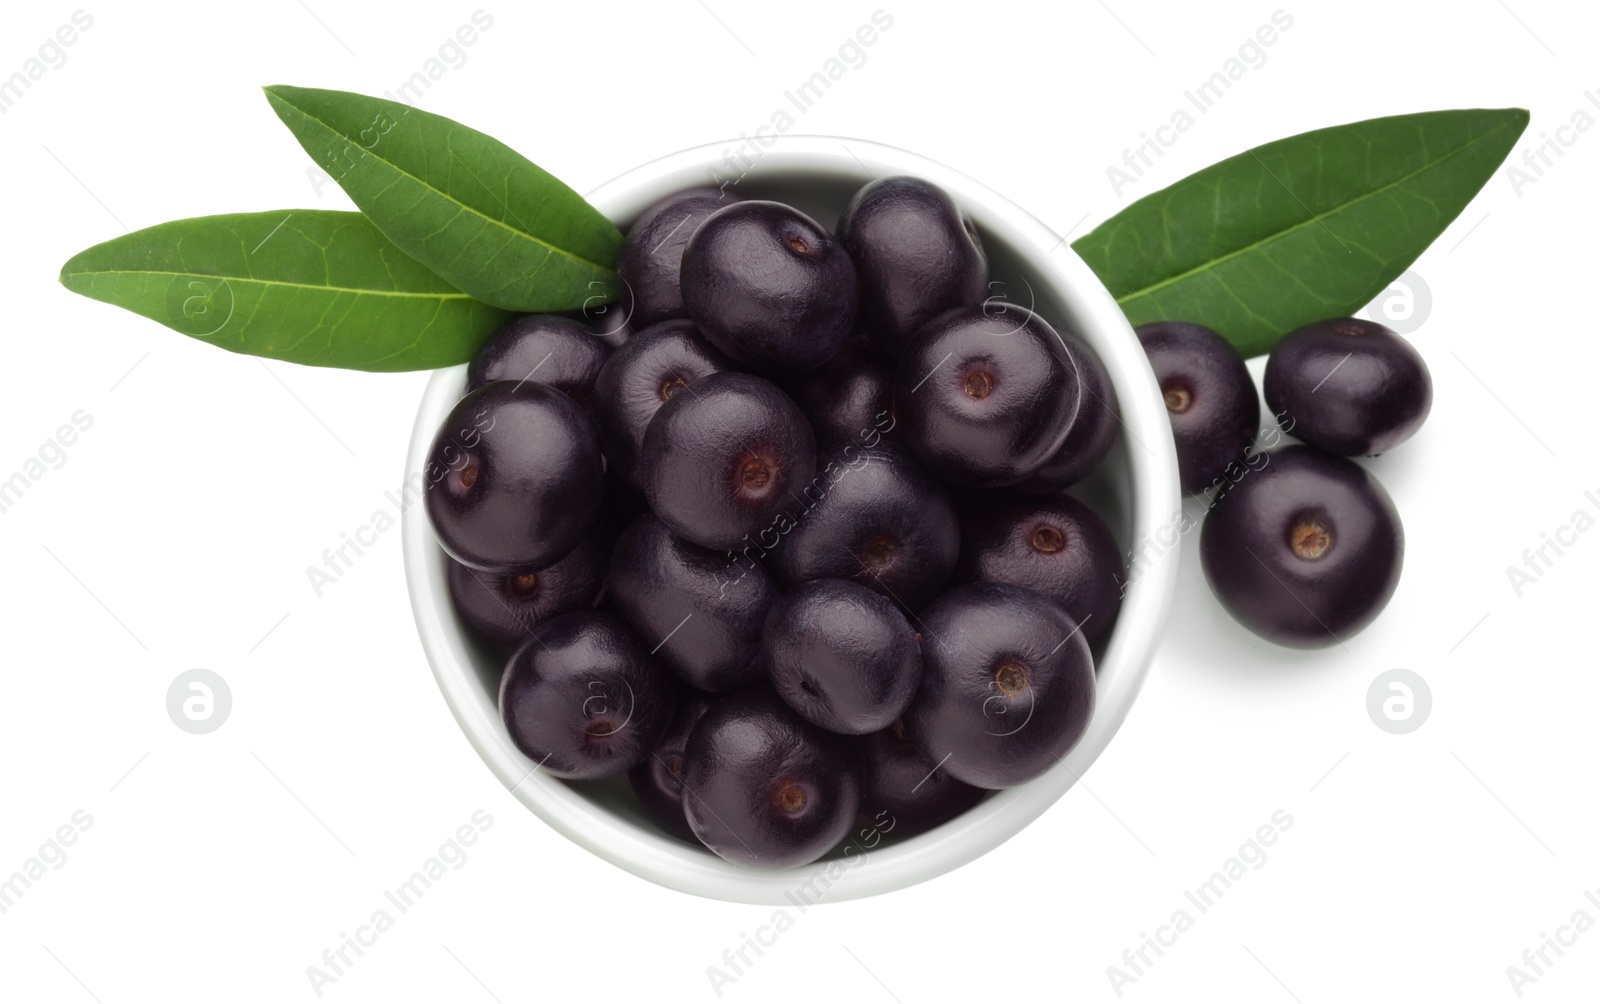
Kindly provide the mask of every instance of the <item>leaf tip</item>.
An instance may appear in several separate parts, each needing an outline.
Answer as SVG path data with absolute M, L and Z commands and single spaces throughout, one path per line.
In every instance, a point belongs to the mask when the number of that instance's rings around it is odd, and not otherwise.
M 261 89 L 269 102 L 274 105 L 289 103 L 292 91 L 297 89 L 286 85 L 263 85 Z
M 1463 110 L 1462 114 L 1476 114 L 1482 119 L 1490 119 L 1502 126 L 1513 127 L 1518 134 L 1525 130 L 1531 119 L 1531 113 L 1529 109 L 1518 107 L 1505 107 L 1503 108 L 1483 109 L 1472 112 Z
M 1531 113 L 1528 109 L 1517 107 L 1512 107 L 1497 110 L 1503 124 L 1511 129 L 1511 136 L 1508 146 L 1515 143 L 1525 132 L 1531 120 Z

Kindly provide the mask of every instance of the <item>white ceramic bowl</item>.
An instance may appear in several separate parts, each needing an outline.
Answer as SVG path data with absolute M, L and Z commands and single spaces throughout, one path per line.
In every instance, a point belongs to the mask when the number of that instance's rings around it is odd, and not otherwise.
M 1035 309 L 1056 327 L 1084 337 L 1106 364 L 1121 407 L 1123 432 L 1103 468 L 1073 492 L 1105 515 L 1124 551 L 1154 541 L 1131 583 L 1113 631 L 1096 647 L 1097 703 L 1088 731 L 1062 763 L 1024 785 L 994 793 L 958 819 L 907 840 L 867 838 L 812 865 L 790 870 L 758 870 L 734 864 L 666 833 L 634 802 L 625 779 L 577 786 L 544 774 L 510 742 L 496 706 L 501 663 L 475 641 L 453 613 L 446 586 L 445 563 L 421 504 L 406 507 L 403 518 L 404 560 L 419 634 L 439 686 L 463 731 L 490 769 L 527 807 L 559 832 L 612 863 L 661 885 L 712 898 L 762 904 L 857 898 L 899 889 L 952 870 L 998 846 L 1052 806 L 1092 764 L 1119 728 L 1137 695 L 1166 617 L 1176 578 L 1177 547 L 1162 546 L 1179 503 L 1176 461 L 1165 406 L 1139 343 L 1108 291 L 1059 236 L 999 193 L 940 164 L 898 149 L 863 141 L 811 136 L 776 136 L 744 165 L 724 156 L 737 142 L 691 148 L 637 167 L 590 192 L 588 200 L 624 229 L 648 205 L 677 190 L 737 179 L 733 192 L 789 202 L 831 228 L 851 193 L 871 178 L 913 174 L 943 187 L 975 221 L 991 260 L 994 294 Z M 407 473 L 421 471 L 434 434 L 463 389 L 465 366 L 437 371 L 422 399 L 409 450 Z

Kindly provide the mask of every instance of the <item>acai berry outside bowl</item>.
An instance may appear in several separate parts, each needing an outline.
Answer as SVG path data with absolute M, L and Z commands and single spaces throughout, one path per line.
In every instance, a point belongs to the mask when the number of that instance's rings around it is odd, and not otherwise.
M 1158 642 L 1176 583 L 1180 505 L 1177 464 L 1165 405 L 1141 345 L 1108 291 L 1061 237 L 999 193 L 941 164 L 889 146 L 836 137 L 780 136 L 745 145 L 743 159 L 724 157 L 737 143 L 719 143 L 688 149 L 634 168 L 587 194 L 588 200 L 624 230 L 648 205 L 683 188 L 730 183 L 739 196 L 783 200 L 831 228 L 854 191 L 873 179 L 909 174 L 941 186 L 975 222 L 991 261 L 991 296 L 1033 309 L 1059 330 L 1077 333 L 1101 356 L 1120 406 L 1121 424 L 1116 445 L 1096 473 L 1071 491 L 1105 517 L 1125 555 L 1135 555 L 1120 613 L 1111 631 L 1095 645 L 1096 705 L 1088 730 L 1063 761 L 1025 784 L 994 792 L 955 820 L 909 838 L 870 833 L 801 868 L 762 871 L 730 862 L 661 828 L 635 800 L 625 778 L 578 784 L 548 776 L 513 745 L 496 705 L 503 661 L 478 642 L 452 608 L 446 580 L 447 562 L 421 504 L 406 507 L 403 517 L 404 564 L 420 638 L 439 687 L 465 735 L 496 777 L 528 808 L 556 830 L 606 860 L 652 882 L 693 894 L 735 902 L 782 905 L 801 895 L 808 901 L 856 899 L 903 888 L 950 871 L 995 848 L 1043 813 L 1083 775 L 1116 734 L 1135 700 Z M 422 471 L 436 431 L 465 388 L 465 365 L 435 372 L 423 396 L 408 452 L 407 473 Z

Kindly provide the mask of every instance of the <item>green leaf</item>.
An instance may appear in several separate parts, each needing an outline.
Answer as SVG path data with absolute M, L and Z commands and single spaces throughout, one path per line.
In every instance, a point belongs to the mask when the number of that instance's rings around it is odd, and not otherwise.
M 527 312 L 565 311 L 616 297 L 614 266 L 623 235 L 572 189 L 499 141 L 446 118 L 396 102 L 338 91 L 276 86 L 264 89 L 273 108 L 320 167 L 336 179 L 360 209 L 393 242 L 461 290 L 496 306 Z
M 509 314 L 461 293 L 393 245 L 359 213 L 281 209 L 273 212 L 213 216 L 169 222 L 113 239 L 77 254 L 62 267 L 60 281 L 74 292 L 128 309 L 227 350 L 306 364 L 376 371 L 428 369 L 464 362 Z
M 1265 353 L 1290 330 L 1321 319 L 1351 315 L 1381 293 L 1449 225 L 1497 169 L 1529 121 L 1525 109 L 1439 111 L 1375 119 L 1310 132 L 1273 142 L 1210 166 L 1127 207 L 1072 245 L 1113 293 L 1133 325 L 1160 320 L 1190 321 L 1214 328 L 1248 356 Z

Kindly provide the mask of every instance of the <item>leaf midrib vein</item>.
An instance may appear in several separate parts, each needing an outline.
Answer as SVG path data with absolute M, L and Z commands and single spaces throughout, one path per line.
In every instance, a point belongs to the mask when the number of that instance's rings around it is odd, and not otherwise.
M 261 285 L 314 290 L 322 292 L 360 295 L 441 300 L 472 300 L 471 296 L 462 292 L 444 293 L 429 293 L 390 291 L 366 288 L 302 283 L 209 273 L 140 269 L 107 269 L 63 273 L 63 278 L 72 278 L 80 276 L 119 275 L 165 276 L 178 277 L 190 276 L 199 279 L 212 279 Z

